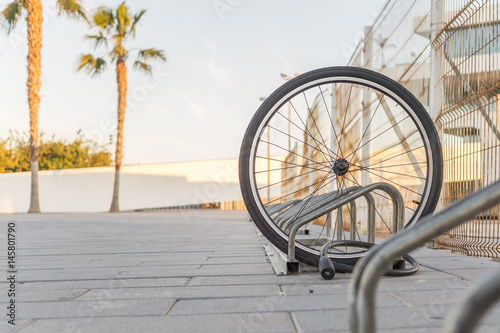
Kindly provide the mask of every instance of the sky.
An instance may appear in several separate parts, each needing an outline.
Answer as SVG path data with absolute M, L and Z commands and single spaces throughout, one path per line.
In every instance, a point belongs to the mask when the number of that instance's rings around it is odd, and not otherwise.
M 345 65 L 362 35 L 363 29 L 376 18 L 387 0 L 272 0 L 150 0 L 130 1 L 126 2 L 133 13 L 146 8 L 135 38 L 127 41 L 127 46 L 134 50 L 154 47 L 164 50 L 168 62 L 155 64 L 153 77 L 134 71 L 132 65 L 134 58 L 130 56 L 128 70 L 128 107 L 125 118 L 124 133 L 124 164 L 137 164 L 202 160 L 237 157 L 243 136 L 247 126 L 261 102 L 260 98 L 265 97 L 285 82 L 280 74 L 292 75 L 327 66 Z M 55 0 L 42 0 L 44 10 L 41 102 L 39 112 L 39 130 L 50 136 L 72 141 L 80 130 L 84 136 L 113 151 L 114 147 L 109 144 L 110 135 L 116 136 L 117 89 L 115 69 L 111 63 L 104 74 L 94 79 L 84 72 L 76 72 L 77 60 L 80 54 L 93 52 L 91 43 L 85 40 L 85 35 L 91 31 L 86 23 L 58 16 L 54 6 Z M 26 92 L 26 24 L 23 19 L 9 36 L 4 31 L 0 36 L 0 138 L 7 139 L 10 131 L 29 132 L 29 116 Z M 84 0 L 83 3 L 89 12 L 101 5 L 116 7 L 123 1 L 107 0 Z M 4 8 L 9 1 L 0 0 L 0 8 Z

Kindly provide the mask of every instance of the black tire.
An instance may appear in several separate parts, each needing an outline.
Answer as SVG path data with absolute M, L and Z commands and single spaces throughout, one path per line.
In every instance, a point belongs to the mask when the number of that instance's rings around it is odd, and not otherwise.
M 416 224 L 420 218 L 434 211 L 438 201 L 442 184 L 443 170 L 442 152 L 439 137 L 431 119 L 423 106 L 408 90 L 395 81 L 375 72 L 361 68 L 347 67 L 328 67 L 305 73 L 289 81 L 274 92 L 264 101 L 252 119 L 245 133 L 240 152 L 239 163 L 239 173 L 241 190 L 248 212 L 258 228 L 268 240 L 283 252 L 287 252 L 288 239 L 287 232 L 278 227 L 274 218 L 268 214 L 266 209 L 273 203 L 285 202 L 297 194 L 291 192 L 278 199 L 273 199 L 269 189 L 276 185 L 281 192 L 284 182 L 297 177 L 281 179 L 280 186 L 269 181 L 271 172 L 280 172 L 280 178 L 285 170 L 293 167 L 284 167 L 279 170 L 268 167 L 262 171 L 257 171 L 257 159 L 263 159 L 257 153 L 267 145 L 269 159 L 271 155 L 270 150 L 276 147 L 287 152 L 287 156 L 298 155 L 295 148 L 290 148 L 291 138 L 302 144 L 316 149 L 321 161 L 310 158 L 317 164 L 305 164 L 311 169 L 310 173 L 324 173 L 323 181 L 320 185 L 308 184 L 307 192 L 316 187 L 312 193 L 297 199 L 306 206 L 321 185 L 321 189 L 325 188 L 324 182 L 337 182 L 337 188 L 347 187 L 347 182 L 354 181 L 359 185 L 367 185 L 366 181 L 357 181 L 355 175 L 371 173 L 364 179 L 378 178 L 401 186 L 405 201 L 405 228 Z M 302 120 L 304 141 L 300 141 L 300 135 L 292 135 L 292 131 L 301 127 L 299 122 L 292 121 L 293 117 L 289 110 L 288 125 L 288 133 L 270 124 L 283 116 L 285 106 L 292 107 L 299 119 L 301 118 L 293 103 L 303 94 L 305 107 L 311 116 L 311 124 Z M 317 124 L 306 96 L 313 93 L 316 88 L 322 96 L 327 114 L 331 121 L 330 138 L 331 145 L 327 145 Z M 350 96 L 353 90 L 376 98 L 369 101 L 371 118 L 363 132 L 358 129 L 352 130 L 359 120 L 352 119 L 353 126 L 348 132 L 346 124 L 346 115 L 357 111 L 355 104 L 359 101 L 359 96 Z M 332 96 L 340 95 L 337 90 L 350 85 L 350 89 L 345 112 L 337 111 L 344 119 L 342 126 L 337 126 L 336 119 L 332 119 L 323 91 L 324 87 L 332 86 Z M 310 265 L 317 266 L 320 255 L 318 248 L 297 243 L 295 258 Z M 379 108 L 381 104 L 388 120 L 393 110 L 401 112 L 392 118 L 395 123 L 397 117 L 404 117 L 391 127 L 372 130 L 372 120 L 379 121 L 381 112 Z M 328 253 L 329 257 L 340 263 L 351 264 L 364 255 L 363 251 L 348 254 Z M 268 180 L 267 186 L 258 188 L 257 174 L 267 172 Z M 274 135 L 278 143 L 288 138 L 288 150 L 284 144 L 275 144 L 263 139 L 265 131 L 270 138 Z M 407 155 L 403 157 L 396 156 L 385 159 L 379 156 L 386 152 L 396 154 L 392 152 L 404 151 Z M 339 172 L 337 162 L 342 159 L 347 162 L 347 170 L 345 176 Z M 388 139 L 399 135 L 401 146 L 385 145 Z M 404 161 L 404 157 L 411 162 L 394 169 L 399 165 L 390 165 L 389 159 Z M 395 181 L 395 177 L 408 177 L 407 184 L 415 181 L 416 185 L 405 187 L 406 183 Z M 415 148 L 414 154 L 409 143 L 412 139 L 417 146 L 421 141 L 423 146 Z M 368 157 L 358 156 L 363 154 L 363 147 L 369 143 Z M 321 138 L 311 135 L 313 122 Z M 358 137 L 352 143 L 348 142 L 350 133 L 355 133 Z M 376 139 L 384 144 L 384 149 L 369 148 L 379 143 Z M 354 146 L 359 137 L 358 145 L 350 153 L 347 144 Z M 373 164 L 361 165 L 375 160 L 376 155 L 381 160 Z M 304 168 L 304 164 L 295 163 L 294 169 Z M 267 200 L 262 196 L 264 187 L 267 187 Z M 281 165 L 285 165 L 284 159 L 274 158 Z M 359 162 L 358 169 L 354 170 L 354 159 Z M 400 127 L 407 128 L 408 133 L 397 133 L 402 131 Z M 308 144 L 307 132 L 311 136 L 312 144 Z M 361 117 L 365 115 L 367 107 L 363 106 Z M 370 139 L 364 138 L 370 127 Z M 399 176 L 393 170 L 404 169 Z M 422 160 L 417 162 L 416 151 Z M 342 151 L 342 142 L 346 148 Z M 383 221 L 383 216 L 377 212 Z M 359 109 L 355 115 L 359 116 Z

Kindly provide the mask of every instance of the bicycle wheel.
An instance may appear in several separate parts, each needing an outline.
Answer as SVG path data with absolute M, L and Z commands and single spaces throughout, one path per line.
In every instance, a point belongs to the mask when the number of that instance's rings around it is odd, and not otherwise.
M 308 223 L 296 240 L 296 259 L 311 265 L 318 265 L 321 245 L 331 240 L 348 240 L 362 243 L 367 240 L 367 220 L 368 204 L 375 208 L 375 228 L 377 241 L 394 233 L 391 198 L 385 193 L 377 190 L 373 192 L 374 201 L 358 199 L 352 204 L 335 210 L 316 207 L 325 198 L 345 194 L 355 188 L 382 181 L 395 186 L 404 198 L 404 224 L 407 228 L 435 209 L 439 197 L 442 181 L 442 155 L 439 137 L 431 119 L 421 103 L 404 87 L 381 74 L 365 69 L 350 67 L 328 67 L 308 72 L 289 81 L 274 92 L 264 101 L 252 119 L 244 136 L 239 159 L 240 186 L 247 209 L 254 222 L 269 241 L 286 253 L 290 228 L 312 211 L 322 214 Z M 344 251 L 337 249 L 328 253 L 329 257 L 341 263 L 352 264 L 363 255 L 367 248 L 346 246 Z

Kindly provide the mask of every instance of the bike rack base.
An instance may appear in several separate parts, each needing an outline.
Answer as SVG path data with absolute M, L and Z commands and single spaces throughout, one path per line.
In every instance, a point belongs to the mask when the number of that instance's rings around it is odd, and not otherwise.
M 278 249 L 272 244 L 269 244 L 265 246 L 266 253 L 272 265 L 275 272 L 277 276 L 290 275 L 296 275 L 302 272 L 317 272 L 319 271 L 317 267 L 312 266 L 302 263 L 298 261 L 292 261 L 288 260 L 288 255 Z

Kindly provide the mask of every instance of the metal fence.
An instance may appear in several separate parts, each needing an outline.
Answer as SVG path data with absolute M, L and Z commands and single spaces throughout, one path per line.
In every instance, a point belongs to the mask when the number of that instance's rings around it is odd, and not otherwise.
M 500 105 L 500 47 L 499 43 L 500 27 L 499 0 L 389 0 L 371 26 L 365 29 L 365 37 L 357 46 L 349 61 L 349 65 L 369 68 L 380 72 L 398 81 L 412 92 L 428 110 L 438 130 L 443 148 L 444 170 L 444 181 L 440 203 L 441 208 L 491 183 L 500 178 L 500 119 L 498 112 Z M 474 256 L 498 257 L 500 253 L 500 206 L 496 206 L 489 211 L 452 230 L 437 239 L 437 244 L 442 247 Z

